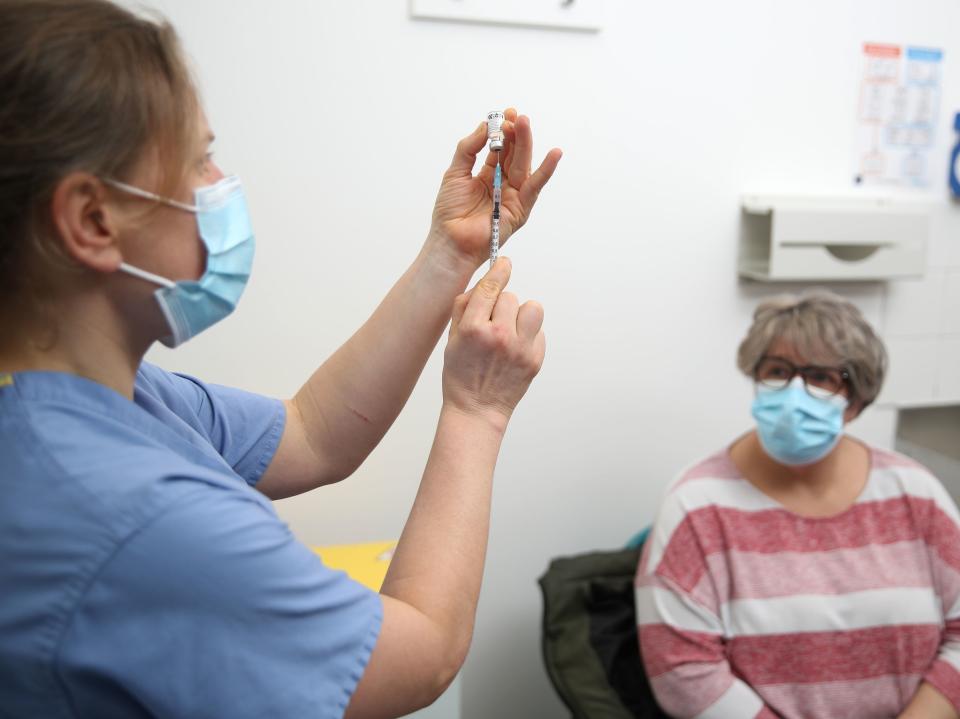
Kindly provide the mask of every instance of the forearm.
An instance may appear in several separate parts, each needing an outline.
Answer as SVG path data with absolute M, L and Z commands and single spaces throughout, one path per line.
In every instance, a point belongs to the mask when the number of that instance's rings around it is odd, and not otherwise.
M 960 715 L 947 698 L 928 682 L 923 682 L 910 702 L 900 715 L 898 719 L 958 719 Z
M 447 656 L 455 666 L 462 662 L 470 643 L 487 545 L 493 472 L 507 422 L 467 414 L 446 406 L 442 411 L 434 443 L 417 496 L 380 592 L 411 605 L 431 620 L 443 638 Z
M 396 283 L 364 325 L 315 371 L 293 399 L 317 465 L 313 486 L 339 480 L 351 474 L 377 445 L 403 408 L 448 321 L 453 300 L 464 288 L 474 269 L 445 254 L 431 237 L 411 266 Z

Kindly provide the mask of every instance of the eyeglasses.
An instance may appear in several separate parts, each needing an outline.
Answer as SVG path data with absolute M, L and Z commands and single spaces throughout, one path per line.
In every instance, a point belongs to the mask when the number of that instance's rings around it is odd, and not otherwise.
M 849 384 L 850 376 L 846 369 L 833 367 L 811 366 L 798 367 L 784 358 L 773 356 L 763 356 L 754 370 L 754 380 L 763 386 L 772 389 L 783 389 L 798 375 L 802 378 L 806 391 L 814 397 L 825 398 L 838 394 Z

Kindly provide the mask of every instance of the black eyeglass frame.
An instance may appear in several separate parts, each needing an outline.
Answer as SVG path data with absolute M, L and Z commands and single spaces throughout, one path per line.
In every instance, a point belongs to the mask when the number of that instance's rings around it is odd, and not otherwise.
M 763 355 L 755 365 L 752 375 L 755 383 L 771 389 L 781 389 L 787 386 L 796 376 L 800 376 L 803 381 L 805 390 L 813 397 L 824 398 L 835 396 L 842 393 L 846 388 L 848 396 L 852 396 L 851 374 L 845 367 L 834 367 L 818 365 L 812 365 L 798 366 L 785 358 L 774 355 Z M 780 363 L 791 372 L 786 379 L 777 379 L 774 385 L 759 379 L 759 371 L 763 363 L 768 360 Z M 836 390 L 832 390 L 813 384 L 807 376 L 815 372 L 821 372 L 838 373 L 840 382 Z

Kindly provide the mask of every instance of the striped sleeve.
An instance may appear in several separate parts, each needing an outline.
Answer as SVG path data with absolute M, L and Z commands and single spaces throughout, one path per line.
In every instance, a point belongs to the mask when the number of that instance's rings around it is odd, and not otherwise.
M 936 659 L 924 677 L 925 681 L 932 685 L 951 702 L 956 710 L 960 713 L 960 515 L 953 500 L 940 483 L 930 476 L 932 500 L 928 505 L 927 536 L 926 540 L 931 556 L 931 564 L 935 567 L 936 587 L 943 610 L 944 625 L 941 643 Z
M 706 556 L 700 551 L 695 533 L 676 497 L 668 495 L 643 553 L 636 579 L 636 602 L 640 650 L 654 695 L 664 711 L 676 718 L 719 719 L 751 719 L 775 716 L 752 689 L 734 675 L 725 654 L 723 622 L 720 617 L 720 600 L 708 577 Z

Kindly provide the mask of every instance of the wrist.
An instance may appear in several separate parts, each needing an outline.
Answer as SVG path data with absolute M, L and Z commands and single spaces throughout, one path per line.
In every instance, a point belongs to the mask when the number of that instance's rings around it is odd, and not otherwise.
M 510 414 L 492 407 L 464 407 L 445 399 L 441 411 L 441 421 L 446 421 L 462 430 L 499 442 L 505 434 L 510 418 Z
M 440 270 L 459 279 L 465 287 L 482 262 L 483 258 L 463 253 L 442 229 L 433 226 L 429 232 L 421 254 L 426 261 Z

